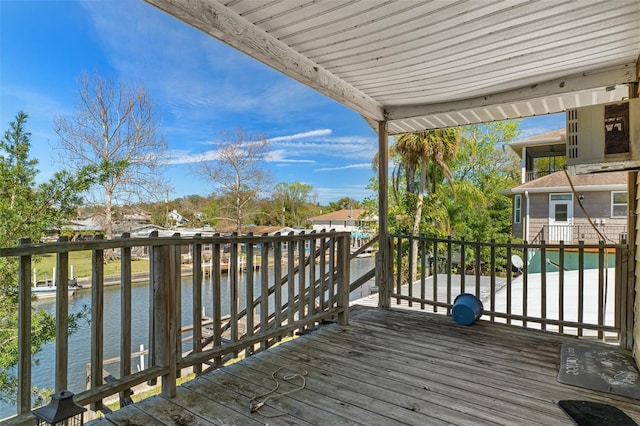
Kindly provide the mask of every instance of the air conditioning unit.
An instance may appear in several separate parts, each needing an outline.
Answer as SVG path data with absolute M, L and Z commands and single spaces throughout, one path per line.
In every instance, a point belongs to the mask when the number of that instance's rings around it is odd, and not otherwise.
M 569 172 L 573 174 L 580 174 L 612 171 L 640 169 L 640 97 L 615 103 L 603 104 L 567 110 L 566 117 L 566 160 Z

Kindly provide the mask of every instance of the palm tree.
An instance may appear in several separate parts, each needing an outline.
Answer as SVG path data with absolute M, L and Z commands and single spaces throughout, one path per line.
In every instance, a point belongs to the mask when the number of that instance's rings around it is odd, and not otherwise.
M 412 235 L 419 235 L 425 191 L 428 188 L 430 194 L 435 194 L 438 185 L 445 179 L 451 184 L 453 178 L 448 164 L 455 158 L 461 137 L 458 129 L 449 128 L 409 134 L 404 134 L 396 138 L 394 150 L 405 166 L 407 191 L 411 193 L 417 193 L 417 200 Z M 412 269 L 410 273 L 410 282 L 415 281 L 417 273 L 418 240 L 412 240 L 413 250 Z M 420 176 L 417 192 L 415 188 L 415 175 L 419 170 Z

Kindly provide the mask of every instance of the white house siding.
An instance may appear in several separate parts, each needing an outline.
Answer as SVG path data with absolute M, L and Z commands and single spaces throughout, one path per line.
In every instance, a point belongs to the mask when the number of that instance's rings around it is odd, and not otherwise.
M 632 248 L 635 261 L 635 298 L 634 321 L 634 345 L 633 352 L 635 361 L 640 369 L 640 321 L 637 320 L 640 318 L 640 301 L 638 296 L 640 293 L 640 259 L 638 256 L 638 241 L 640 241 L 640 221 L 636 219 L 635 234 L 635 244 Z M 636 206 L 638 203 L 640 192 L 640 173 L 637 174 L 636 181 Z

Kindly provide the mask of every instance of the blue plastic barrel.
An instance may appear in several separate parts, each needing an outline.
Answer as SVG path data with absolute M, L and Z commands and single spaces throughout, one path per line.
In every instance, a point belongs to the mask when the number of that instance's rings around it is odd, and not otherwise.
M 462 293 L 455 298 L 452 310 L 452 316 L 455 322 L 462 325 L 470 325 L 482 316 L 483 312 L 483 305 L 479 298 L 472 294 L 466 293 Z

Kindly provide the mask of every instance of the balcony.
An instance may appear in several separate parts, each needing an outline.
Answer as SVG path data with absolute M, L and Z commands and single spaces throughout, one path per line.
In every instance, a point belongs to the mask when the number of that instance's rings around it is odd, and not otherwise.
M 77 403 L 108 414 L 91 424 L 475 424 L 573 424 L 555 403 L 562 399 L 582 399 L 612 404 L 640 422 L 640 408 L 632 398 L 563 385 L 557 381 L 561 343 L 576 342 L 595 348 L 616 348 L 627 353 L 631 343 L 633 290 L 627 282 L 628 246 L 620 244 L 576 245 L 505 244 L 391 236 L 369 244 L 385 244 L 391 251 L 390 261 L 351 280 L 350 262 L 358 255 L 349 251 L 349 233 L 316 232 L 298 235 L 146 238 L 33 245 L 28 243 L 0 250 L 0 257 L 16 257 L 20 265 L 21 321 L 18 416 L 5 422 L 9 425 L 32 425 L 30 329 L 31 257 L 54 252 L 57 258 L 56 322 L 58 330 L 66 330 L 69 307 L 66 289 L 69 252 L 90 249 L 94 260 L 91 293 L 91 364 L 87 390 L 74 388 Z M 201 259 L 205 245 L 212 256 L 210 275 L 213 290 L 210 319 L 203 316 L 203 264 L 193 263 L 192 301 L 183 300 L 178 292 L 183 251 L 188 250 L 193 259 Z M 114 249 L 119 253 L 122 266 L 120 322 L 104 316 L 103 252 Z M 150 259 L 149 312 L 131 309 L 131 250 L 145 246 Z M 471 327 L 458 325 L 448 315 L 458 294 L 467 292 L 484 300 L 484 316 Z M 131 324 L 143 317 L 149 320 L 149 363 L 138 372 L 132 367 Z M 119 372 L 108 382 L 103 381 L 105 327 L 117 327 L 121 336 Z M 55 391 L 69 388 L 69 354 L 67 332 L 59 332 L 55 345 Z M 105 399 L 119 394 L 125 401 L 133 388 L 147 383 L 160 385 L 161 395 L 109 412 L 104 403 Z M 348 296 L 375 275 L 393 284 L 352 304 Z M 228 276 L 222 289 L 221 257 L 227 246 L 229 255 Z M 192 370 L 198 377 L 178 388 L 176 378 Z M 595 270 L 588 270 L 584 260 L 588 253 L 595 255 Z M 191 326 L 191 340 L 182 343 L 182 332 Z M 573 271 L 570 253 L 576 253 L 578 269 Z M 242 273 L 241 260 L 247 271 L 259 268 L 256 274 Z M 377 309 L 379 302 L 392 309 Z

